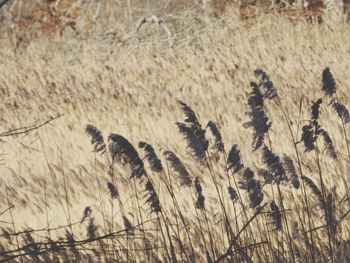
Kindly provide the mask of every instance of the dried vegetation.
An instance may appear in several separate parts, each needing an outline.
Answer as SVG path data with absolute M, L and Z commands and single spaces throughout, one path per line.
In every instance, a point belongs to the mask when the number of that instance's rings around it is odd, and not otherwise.
M 133 0 L 132 10 L 122 1 L 116 3 L 120 8 L 112 8 L 112 1 L 101 1 L 100 12 L 94 1 L 81 1 L 81 5 L 72 8 L 69 1 L 61 1 L 54 9 L 59 20 L 26 24 L 35 16 L 46 17 L 37 13 L 27 20 L 15 21 L 3 11 L 0 46 L 1 141 L 0 212 L 0 262 L 29 262 L 333 262 L 346 262 L 350 255 L 349 198 L 350 153 L 349 148 L 349 65 L 348 61 L 350 29 L 344 21 L 335 25 L 302 18 L 294 19 L 275 13 L 261 14 L 245 20 L 234 4 L 225 4 L 218 17 L 206 18 L 201 5 L 190 6 L 170 3 L 167 9 L 148 1 L 149 7 Z M 30 13 L 34 3 L 22 9 Z

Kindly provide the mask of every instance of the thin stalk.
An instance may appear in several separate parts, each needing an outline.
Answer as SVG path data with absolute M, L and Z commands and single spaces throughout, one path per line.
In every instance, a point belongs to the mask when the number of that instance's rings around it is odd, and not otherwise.
M 47 195 L 47 189 L 46 180 L 44 176 L 44 198 L 45 210 L 47 225 L 48 236 L 51 241 L 51 236 L 50 223 L 48 210 Z M 51 255 L 53 258 L 53 252 L 52 250 Z
M 8 191 L 8 188 L 6 182 L 5 184 L 5 189 L 6 197 L 9 209 L 10 216 L 11 218 L 11 222 L 14 234 L 16 233 L 16 229 L 13 215 L 12 210 L 13 207 L 11 203 L 10 202 Z M 19 242 L 18 239 L 17 235 L 15 235 L 16 245 L 17 245 L 17 249 L 20 250 Z M 20 259 L 21 263 L 23 263 L 23 259 L 21 254 Z
M 232 206 L 234 211 L 235 217 L 236 229 L 238 232 L 239 227 L 238 220 L 236 212 L 236 208 L 233 202 L 232 201 Z M 227 178 L 228 184 L 229 182 L 229 187 L 232 187 L 231 180 L 230 181 L 229 171 L 225 168 Z M 227 164 L 227 156 L 225 151 L 224 153 L 224 157 L 225 167 L 229 166 Z M 238 193 L 238 189 L 236 189 L 237 191 Z
M 173 197 L 172 199 L 173 203 L 173 207 L 175 215 L 176 228 L 177 234 L 178 237 L 180 242 L 182 243 L 180 233 L 178 219 L 176 208 L 176 207 Z M 183 262 L 184 261 L 183 256 L 183 252 L 181 248 L 180 250 L 181 262 Z M 170 185 L 172 185 L 171 178 L 169 175 L 169 179 Z M 169 218 L 166 216 L 167 219 L 170 225 L 171 225 Z
M 195 208 L 195 212 L 196 214 L 196 218 L 198 222 L 199 227 L 201 231 L 200 231 L 202 238 L 204 247 L 207 252 L 208 250 L 205 237 L 204 236 L 204 231 L 202 227 L 197 209 Z M 195 201 L 193 195 L 193 194 L 190 188 L 189 189 L 189 193 L 191 197 L 192 202 L 194 206 L 195 207 Z M 214 249 L 212 244 L 209 245 L 211 245 L 211 249 L 212 255 L 216 254 L 214 253 Z
M 216 191 L 218 195 L 219 200 L 224 217 L 225 221 L 225 226 L 228 240 L 230 241 L 233 236 L 233 232 L 227 214 L 218 186 L 218 182 L 217 182 L 213 173 L 212 166 L 211 168 L 210 161 L 209 163 L 206 159 L 206 167 L 207 167 L 211 178 L 215 187 Z M 209 156 L 208 152 L 207 155 L 208 156 Z
M 163 170 L 163 174 L 165 178 L 169 181 L 169 183 L 161 177 L 161 179 L 165 185 L 167 190 L 169 193 L 173 201 L 175 207 L 179 215 L 181 221 L 185 229 L 190 245 L 192 256 L 191 258 L 195 261 L 195 254 L 194 250 L 190 233 L 187 225 L 185 221 L 184 217 L 182 213 L 179 205 L 176 198 L 174 191 L 172 187 L 171 178 L 170 170 L 169 167 L 168 162 L 166 159 L 167 172 L 169 176 L 169 179 L 167 176 L 165 172 Z
M 330 225 L 328 221 L 328 217 L 327 215 L 328 213 L 325 199 L 326 197 L 326 190 L 323 179 L 321 166 L 320 163 L 319 150 L 317 144 L 317 140 L 316 142 L 316 158 L 318 170 L 318 173 L 321 185 L 322 199 L 322 205 L 324 210 L 326 223 L 327 225 L 327 232 L 330 257 L 331 257 L 331 262 L 334 263 L 333 247 L 332 246 L 331 234 Z
M 97 182 L 97 186 L 99 197 L 101 204 L 101 212 L 103 220 L 104 230 L 106 235 L 108 233 L 107 224 L 106 209 L 103 197 L 102 198 L 102 193 L 100 180 L 98 175 L 97 174 L 97 161 L 96 154 L 94 154 L 94 163 L 95 173 L 94 171 L 96 182 Z M 108 239 L 106 240 L 107 246 L 108 248 L 109 246 L 109 241 Z M 108 259 L 111 260 L 111 258 Z
M 69 219 L 68 217 L 65 209 L 63 203 L 61 196 L 59 192 L 59 185 L 58 185 L 56 180 L 56 176 L 53 171 L 53 170 L 50 165 L 48 159 L 45 148 L 44 146 L 40 135 L 38 131 L 38 137 L 41 144 L 41 145 L 44 155 L 50 174 L 52 180 L 54 185 L 57 197 L 63 211 L 69 225 Z
M 169 262 L 172 262 L 172 259 L 169 253 L 168 249 L 167 244 L 164 233 L 160 219 L 158 212 L 157 215 L 157 219 L 159 227 L 161 234 L 164 244 L 165 249 Z
M 282 195 L 279 184 L 277 184 L 278 191 L 279 195 L 280 201 L 281 206 L 282 214 L 284 217 L 285 224 L 287 231 L 287 233 L 289 244 L 291 251 L 292 255 L 293 263 L 295 263 L 295 257 L 293 245 L 292 238 L 290 232 L 288 223 L 285 211 L 285 208 L 283 200 Z
M 230 255 L 232 254 L 232 249 L 235 245 L 237 240 L 240 236 L 243 231 L 249 226 L 251 222 L 253 222 L 256 217 L 260 214 L 262 210 L 266 205 L 268 203 L 266 203 L 260 207 L 254 214 L 245 224 L 235 236 L 233 240 L 231 242 L 226 252 L 216 259 L 215 262 L 220 262 Z
M 349 160 L 350 162 L 350 148 L 348 139 L 346 130 L 345 125 L 343 118 L 339 118 L 341 119 L 342 128 L 344 135 L 344 137 L 346 145 Z M 337 101 L 338 102 L 339 100 L 337 96 L 337 95 L 336 93 L 335 98 Z
M 70 207 L 68 195 L 66 180 L 66 175 L 64 171 L 62 151 L 60 149 L 60 153 L 61 169 L 63 179 L 63 183 L 65 195 L 65 199 L 67 208 L 68 217 L 68 221 L 72 235 L 73 235 L 73 231 L 71 223 L 73 222 L 71 220 Z
M 283 114 L 286 123 L 288 127 L 288 128 L 295 152 L 297 160 L 299 171 L 301 176 L 303 176 L 303 171 L 301 162 L 296 142 L 291 126 L 288 115 L 286 113 L 284 109 L 279 96 L 277 96 L 277 103 L 281 110 Z M 301 187 L 304 198 L 305 203 L 307 208 L 307 212 L 309 229 L 312 229 L 311 221 L 312 223 L 311 217 L 308 198 L 306 192 L 305 184 L 303 180 L 302 181 L 302 187 Z M 312 232 L 310 232 L 311 244 L 311 249 L 309 249 L 311 252 L 312 262 L 316 262 L 314 247 L 314 241 Z M 307 235 L 305 235 L 306 239 L 306 244 L 309 248 L 309 243 Z M 299 112 L 299 117 L 301 111 L 302 101 L 300 101 Z

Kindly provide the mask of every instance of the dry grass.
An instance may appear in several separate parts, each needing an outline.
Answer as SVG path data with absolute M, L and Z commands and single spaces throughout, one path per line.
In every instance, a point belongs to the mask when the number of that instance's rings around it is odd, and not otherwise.
M 26 135 L 2 138 L 1 147 L 2 161 L 0 183 L 1 213 L 11 205 L 15 206 L 0 216 L 0 227 L 10 233 L 28 228 L 37 229 L 53 228 L 81 221 L 86 206 L 91 206 L 94 224 L 90 223 L 90 235 L 95 232 L 93 226 L 98 226 L 98 235 L 125 228 L 117 199 L 111 200 L 106 183 L 111 181 L 109 163 L 106 156 L 93 153 L 89 138 L 84 131 L 86 124 L 92 123 L 101 130 L 106 142 L 110 133 L 118 133 L 127 138 L 137 148 L 138 141 L 146 141 L 154 147 L 164 165 L 163 150 L 171 150 L 178 154 L 193 178 L 199 175 L 206 201 L 209 224 L 205 225 L 205 212 L 197 215 L 188 190 L 180 186 L 176 176 L 171 179 L 174 190 L 193 239 L 197 261 L 207 260 L 201 240 L 196 240 L 202 231 L 206 236 L 209 248 L 211 231 L 218 250 L 208 252 L 218 256 L 226 251 L 228 245 L 223 214 L 219 204 L 218 195 L 207 169 L 202 167 L 187 154 L 185 143 L 174 122 L 184 120 L 177 99 L 185 102 L 196 112 L 203 127 L 210 119 L 219 125 L 227 153 L 233 144 L 238 144 L 246 167 L 251 167 L 255 172 L 262 167 L 261 150 L 252 152 L 252 133 L 241 125 L 249 120 L 247 101 L 251 90 L 249 83 L 257 80 L 253 73 L 256 68 L 262 68 L 268 72 L 277 89 L 283 106 L 291 121 L 291 127 L 296 138 L 300 140 L 301 128 L 310 117 L 311 102 L 323 97 L 321 71 L 328 65 L 337 82 L 339 100 L 349 107 L 349 65 L 346 55 L 350 52 L 348 42 L 350 31 L 348 23 L 332 28 L 325 24 L 309 23 L 302 19 L 295 21 L 273 15 L 259 16 L 249 23 L 240 21 L 235 8 L 229 7 L 219 19 L 208 22 L 198 21 L 194 13 L 178 13 L 173 20 L 170 15 L 162 16 L 176 35 L 174 48 L 169 47 L 167 34 L 149 25 L 134 38 L 122 43 L 121 38 L 131 31 L 129 20 L 112 28 L 113 34 L 104 34 L 109 28 L 105 19 L 88 33 L 63 32 L 61 37 L 43 38 L 32 38 L 32 31 L 28 36 L 25 48 L 15 48 L 11 43 L 11 33 L 1 40 L 0 58 L 1 115 L 2 131 L 37 123 L 62 113 L 66 115 Z M 247 252 L 251 256 L 277 263 L 277 250 L 292 262 L 288 239 L 294 233 L 294 247 L 300 250 L 296 261 L 305 262 L 312 260 L 302 235 L 297 234 L 301 229 L 297 211 L 306 216 L 302 191 L 281 186 L 288 220 L 290 233 L 271 231 L 274 227 L 267 223 L 270 218 L 261 213 L 251 224 L 255 239 L 249 229 L 243 232 L 239 242 L 242 248 L 256 242 L 269 242 Z M 80 254 L 92 255 L 93 260 L 148 261 L 147 252 L 142 249 L 152 244 L 156 257 L 167 261 L 164 238 L 170 248 L 168 236 L 162 238 L 158 224 L 156 220 L 145 224 L 132 240 L 125 240 L 125 236 L 118 237 L 101 246 L 100 256 L 88 250 L 95 246 L 80 248 Z M 320 163 L 326 190 L 332 192 L 338 202 L 347 194 L 344 182 L 348 180 L 350 166 L 341 121 L 327 104 L 331 99 L 325 98 L 321 110 L 320 122 L 333 140 L 339 159 L 334 162 L 322 150 Z M 129 180 L 129 170 L 119 166 L 113 180 L 118 189 L 124 212 L 133 226 L 138 224 L 141 210 L 142 221 L 156 218 L 142 198 L 145 194 L 143 185 Z M 266 112 L 272 123 L 269 135 L 273 151 L 279 155 L 288 154 L 296 164 L 296 155 L 283 114 L 276 100 L 266 102 Z M 161 178 L 165 177 L 150 172 L 156 191 L 173 227 L 170 231 L 172 236 L 179 234 L 189 254 L 189 244 L 183 225 Z M 219 191 L 223 191 L 224 206 L 228 212 L 234 232 L 238 233 L 234 220 L 234 213 L 226 192 L 227 183 L 224 159 L 222 155 L 219 160 L 212 160 L 211 172 L 215 174 Z M 48 235 L 55 240 L 71 230 L 77 240 L 86 238 L 87 221 L 58 231 L 33 233 L 34 242 L 43 242 Z M 314 153 L 304 153 L 304 146 L 297 144 L 304 173 L 320 187 L 318 168 Z M 349 223 L 346 217 L 332 242 L 335 249 L 348 253 Z M 318 257 L 321 262 L 329 260 L 327 232 L 324 228 L 313 232 L 316 246 L 326 258 Z M 317 201 L 307 188 L 312 214 L 312 227 L 324 225 L 324 211 L 317 206 Z M 6 251 L 17 248 L 16 238 L 1 236 L 1 245 Z M 336 217 L 344 214 L 349 208 L 348 201 L 336 206 Z M 271 188 L 268 184 L 263 189 L 265 196 L 264 203 L 273 201 Z M 178 261 L 186 257 L 174 239 Z M 127 249 L 110 256 L 112 246 Z M 238 224 L 241 229 L 248 219 L 241 215 Z M 280 207 L 277 186 L 273 186 L 276 202 Z M 17 237 L 20 247 L 27 238 L 21 235 Z M 132 24 L 136 24 L 141 14 L 132 18 Z M 346 262 L 345 256 L 340 254 L 338 262 Z M 255 213 L 251 208 L 247 213 L 249 218 Z M 50 260 L 55 261 L 54 255 L 47 253 Z M 144 241 L 145 234 L 151 244 Z M 241 190 L 246 204 L 245 192 Z M 237 204 L 237 213 L 242 208 Z M 198 215 L 203 225 L 197 222 Z M 34 257 L 23 260 L 38 260 Z M 348 124 L 345 129 L 350 133 Z

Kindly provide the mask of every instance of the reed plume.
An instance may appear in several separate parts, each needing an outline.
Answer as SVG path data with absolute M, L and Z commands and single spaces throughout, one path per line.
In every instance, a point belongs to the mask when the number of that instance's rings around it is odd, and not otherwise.
M 158 173 L 162 172 L 163 171 L 163 167 L 161 162 L 156 153 L 155 152 L 154 148 L 149 144 L 145 142 L 141 141 L 138 146 L 143 149 L 146 154 L 145 157 L 147 160 L 149 164 L 152 171 Z
M 86 218 L 90 217 L 92 213 L 92 210 L 90 206 L 89 206 L 85 207 L 85 208 L 83 212 L 83 214 L 80 224 L 82 224 L 86 219 Z
M 282 230 L 282 215 L 279 208 L 275 202 L 276 201 L 272 201 L 270 204 L 270 207 L 271 211 L 268 215 L 272 220 L 273 225 L 275 226 L 275 230 L 279 231 Z
M 205 198 L 202 192 L 202 188 L 201 183 L 198 176 L 197 178 L 196 176 L 194 185 L 195 189 L 197 198 L 195 205 L 197 209 L 204 209 L 205 207 Z
M 323 70 L 322 77 L 322 82 L 323 84 L 322 89 L 325 93 L 325 95 L 331 96 L 336 95 L 336 83 L 331 72 L 330 71 L 328 67 L 327 67 Z M 331 104 L 333 108 L 337 113 L 340 118 L 343 122 L 344 123 L 349 123 L 350 121 L 349 111 L 344 104 L 343 104 L 338 101 L 336 96 L 334 96 L 330 104 Z
M 203 129 L 195 113 L 188 105 L 181 101 L 179 101 L 180 106 L 185 116 L 184 123 L 177 122 L 177 124 L 179 131 L 184 137 L 188 144 L 188 146 L 191 151 L 193 156 L 198 160 L 203 160 L 205 157 L 205 153 L 208 148 L 208 141 L 205 136 L 205 129 Z
M 326 147 L 326 152 L 332 159 L 336 160 L 337 158 L 337 156 L 336 151 L 334 147 L 333 142 L 328 133 L 328 132 L 323 129 L 320 129 L 320 133 L 323 139 L 324 143 Z
M 201 161 L 205 160 L 206 156 L 206 151 L 208 147 L 208 142 L 204 136 L 204 134 L 199 136 L 197 136 L 197 131 L 190 126 L 189 126 L 184 123 L 177 122 L 176 124 L 180 133 L 182 134 L 186 141 L 191 154 L 195 159 Z
M 259 169 L 258 170 L 258 175 L 264 178 L 265 183 L 268 184 L 272 184 L 274 181 L 274 177 L 272 173 L 268 170 L 261 168 Z
M 269 130 L 272 124 L 269 120 L 265 113 L 263 105 L 263 97 L 259 90 L 259 88 L 256 83 L 251 82 L 252 90 L 248 99 L 248 103 L 250 110 L 248 114 L 251 120 L 243 124 L 243 128 L 252 128 L 254 132 L 253 135 L 253 141 L 252 146 L 254 151 L 261 147 L 264 141 L 264 136 Z
M 326 147 L 326 152 L 332 159 L 337 159 L 337 155 L 334 147 L 333 142 L 329 135 L 327 131 L 324 130 L 318 122 L 319 114 L 320 110 L 320 106 L 322 102 L 322 99 L 319 99 L 311 105 L 311 118 L 309 121 L 309 123 L 303 126 L 302 131 L 301 141 L 305 147 L 305 151 L 308 152 L 312 151 L 316 149 L 316 143 L 319 136 L 322 136 L 324 143 Z
M 128 140 L 122 136 L 117 134 L 110 134 L 108 139 L 109 143 L 108 148 L 109 146 L 109 152 L 111 156 L 112 160 L 112 164 L 118 162 L 124 164 L 122 165 L 129 164 L 132 169 L 131 178 L 135 177 L 140 179 L 147 174 L 144 169 L 144 163 L 140 158 L 136 150 Z
M 312 180 L 311 178 L 305 176 L 301 176 L 301 178 L 311 190 L 312 192 L 315 196 L 318 201 L 320 206 L 323 207 L 323 199 L 321 190 L 318 187 Z
M 284 155 L 283 158 L 283 165 L 286 171 L 289 176 L 289 180 L 292 185 L 295 189 L 299 189 L 300 185 L 300 181 L 294 165 L 293 162 L 293 160 L 286 155 Z
M 181 161 L 176 155 L 174 152 L 168 150 L 164 152 L 164 155 L 166 159 L 170 164 L 170 165 L 172 168 L 178 175 L 180 179 L 180 185 L 190 187 L 192 184 L 192 179 L 189 173 L 186 168 Z
M 323 70 L 322 75 L 322 89 L 325 93 L 325 95 L 332 96 L 336 91 L 336 84 L 332 74 L 330 71 L 329 67 L 327 67 Z
M 199 132 L 203 132 L 201 125 L 195 113 L 188 105 L 181 101 L 178 101 L 183 112 L 185 116 L 185 123 L 189 124 L 191 127 Z
M 214 137 L 214 143 L 212 147 L 210 148 L 212 149 L 216 152 L 219 152 L 224 153 L 225 149 L 224 144 L 222 141 L 222 137 L 219 129 L 213 121 L 209 121 L 206 127 L 210 130 Z
M 105 152 L 106 148 L 106 146 L 101 132 L 94 126 L 90 124 L 86 125 L 85 131 L 91 138 L 91 144 L 92 144 L 94 149 L 93 150 L 94 152 L 102 154 Z
M 264 196 L 263 192 L 261 190 L 261 186 L 259 181 L 255 180 L 254 180 L 252 184 L 250 184 L 251 186 L 248 191 L 249 193 L 249 207 L 252 208 L 257 208 L 262 203 Z
M 114 199 L 118 198 L 119 194 L 117 189 L 113 183 L 109 182 L 107 182 L 107 185 L 108 191 L 112 199 Z
M 151 181 L 147 180 L 146 184 L 145 185 L 145 191 L 147 192 L 146 203 L 147 204 L 149 205 L 151 209 L 151 213 L 161 213 L 162 210 L 161 209 L 160 202 L 157 194 Z
M 239 197 L 236 190 L 232 187 L 230 186 L 229 185 L 227 189 L 228 191 L 229 197 L 232 202 L 235 203 L 238 201 Z
M 249 188 L 249 183 L 253 178 L 254 180 L 254 172 L 250 169 L 252 168 L 246 167 L 248 168 L 245 168 L 243 175 L 243 180 L 240 184 L 242 189 L 248 190 L 250 187 Z
M 266 72 L 263 70 L 258 68 L 254 70 L 254 74 L 262 79 L 260 80 L 262 81 L 268 81 L 270 79 Z
M 305 152 L 309 152 L 315 150 L 316 148 L 315 141 L 316 143 L 316 138 L 314 135 L 313 126 L 310 124 L 306 125 L 305 124 L 302 128 L 301 142 L 303 142 L 305 148 Z
M 334 110 L 335 110 L 339 117 L 344 123 L 345 124 L 350 123 L 350 118 L 349 111 L 345 105 L 341 103 L 333 101 L 332 106 Z
M 332 193 L 329 193 L 326 198 L 326 211 L 327 223 L 330 230 L 333 235 L 335 234 L 337 229 L 337 225 L 335 217 L 335 210 L 334 197 Z
M 254 177 L 254 173 L 249 167 L 245 169 L 243 177 L 243 181 L 240 182 L 240 188 L 241 188 L 247 191 L 249 199 L 249 207 L 251 208 L 255 208 L 259 206 L 263 200 L 264 196 L 261 186 L 260 182 L 255 179 Z
M 250 82 L 250 87 L 251 85 L 252 90 L 249 97 L 248 98 L 248 105 L 250 109 L 250 111 L 252 111 L 258 108 L 260 108 L 264 106 L 264 98 L 259 89 L 259 88 L 258 84 L 254 82 Z
M 263 98 L 271 99 L 275 98 L 277 95 L 277 90 L 274 85 L 269 76 L 264 70 L 260 69 L 256 69 L 255 71 L 254 69 L 254 74 L 258 77 L 260 77 L 260 80 L 259 87 L 262 87 L 264 90 L 265 91 L 263 96 L 265 97 Z
M 266 146 L 264 146 L 263 149 L 262 161 L 267 167 L 273 176 L 273 182 L 277 184 L 284 184 L 289 181 L 279 156 L 275 154 Z
M 312 102 L 311 111 L 311 122 L 313 123 L 317 122 L 317 121 L 319 117 L 320 110 L 320 106 L 322 103 L 322 99 L 318 99 L 316 102 Z
M 238 146 L 239 145 L 234 144 L 231 148 L 228 155 L 227 162 L 227 170 L 231 170 L 233 174 L 238 172 L 239 171 L 244 167 L 241 156 L 240 150 Z

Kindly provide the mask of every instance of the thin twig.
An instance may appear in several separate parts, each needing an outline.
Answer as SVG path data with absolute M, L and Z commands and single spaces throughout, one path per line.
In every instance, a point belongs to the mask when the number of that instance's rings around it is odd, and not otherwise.
M 240 235 L 250 224 L 261 212 L 263 208 L 268 204 L 266 203 L 258 209 L 255 213 L 241 229 L 234 238 L 231 242 L 228 249 L 227 249 L 226 253 L 225 253 L 219 257 L 218 258 L 215 262 L 219 262 L 223 260 L 227 257 L 232 254 L 232 248 L 235 246 L 236 242 Z
M 59 114 L 59 115 L 55 117 L 52 117 L 44 122 L 38 125 L 32 125 L 24 127 L 14 129 L 1 133 L 0 132 L 0 137 L 5 137 L 14 136 L 22 134 L 27 134 L 33 131 L 34 130 L 36 130 L 49 123 L 63 116 L 64 114 Z
M 6 209 L 2 212 L 1 211 L 0 216 L 7 212 L 9 210 L 15 207 L 12 205 Z
M 37 255 L 56 250 L 56 251 L 64 248 L 72 246 L 72 241 L 70 240 L 58 239 L 57 241 L 43 242 L 31 243 L 17 249 L 9 251 L 2 251 L 2 256 L 7 259 L 2 260 L 1 258 L 0 262 L 7 262 L 15 258 L 22 257 L 28 255 Z M 91 238 L 80 240 L 74 240 L 74 245 L 82 245 L 90 243 L 107 239 L 113 238 L 125 232 L 130 231 L 130 229 L 135 229 L 149 222 L 157 220 L 153 218 L 154 219 L 147 220 L 135 226 L 117 231 L 93 238 Z M 30 251 L 34 247 L 39 248 L 35 251 Z

